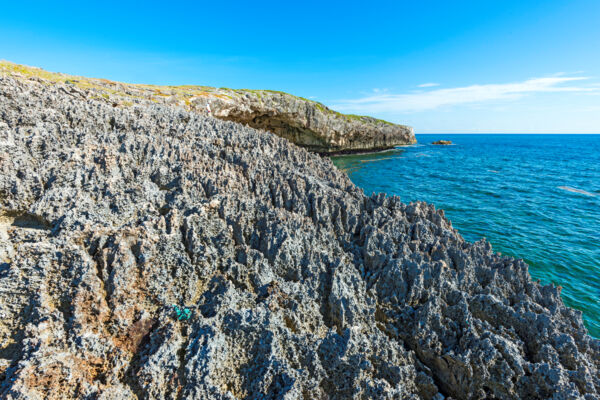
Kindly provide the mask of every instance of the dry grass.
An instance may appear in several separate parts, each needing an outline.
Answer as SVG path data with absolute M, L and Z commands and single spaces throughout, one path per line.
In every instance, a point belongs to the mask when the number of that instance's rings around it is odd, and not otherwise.
M 108 95 L 114 95 L 128 99 L 129 103 L 134 99 L 140 99 L 159 103 L 169 97 L 174 96 L 178 102 L 189 109 L 193 109 L 193 103 L 189 99 L 194 97 L 217 98 L 226 101 L 249 94 L 255 95 L 261 102 L 264 96 L 283 95 L 315 105 L 316 109 L 325 114 L 329 114 L 350 121 L 374 122 L 393 125 L 392 123 L 382 120 L 356 115 L 340 113 L 330 109 L 321 103 L 279 91 L 267 90 L 235 89 L 188 85 L 172 86 L 165 86 L 141 84 L 134 84 L 111 81 L 106 79 L 89 78 L 59 73 L 49 72 L 37 67 L 31 67 L 0 60 L 0 73 L 29 78 L 39 78 L 51 83 L 68 83 L 85 90 L 93 89 Z M 121 105 L 125 105 L 122 100 Z

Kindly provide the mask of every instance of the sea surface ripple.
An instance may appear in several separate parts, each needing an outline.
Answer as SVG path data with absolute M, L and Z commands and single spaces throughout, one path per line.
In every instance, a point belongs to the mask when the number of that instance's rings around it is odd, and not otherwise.
M 476 241 L 483 237 L 492 243 L 494 249 L 504 254 L 524 259 L 530 266 L 532 278 L 563 287 L 562 296 L 566 304 L 582 311 L 585 323 L 591 335 L 600 339 L 600 135 L 446 135 L 416 135 L 419 144 L 374 154 L 331 157 L 334 164 L 348 173 L 350 179 L 367 193 L 380 192 L 397 195 L 406 203 L 418 200 L 429 202 L 444 210 L 456 229 L 469 241 Z M 438 139 L 449 139 L 455 144 L 448 146 L 438 146 L 429 144 Z

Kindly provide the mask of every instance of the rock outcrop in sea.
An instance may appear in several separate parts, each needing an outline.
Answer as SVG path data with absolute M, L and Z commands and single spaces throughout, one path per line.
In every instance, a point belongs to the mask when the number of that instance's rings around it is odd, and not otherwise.
M 496 254 L 487 242 L 467 243 L 438 209 L 423 202 L 404 204 L 398 197 L 367 196 L 328 160 L 267 132 L 160 104 L 119 107 L 82 96 L 73 86 L 0 76 L 0 396 L 5 399 L 461 399 L 517 398 L 600 399 L 600 342 L 588 336 L 579 312 L 564 306 L 557 287 L 532 282 L 525 262 Z
M 181 106 L 189 111 L 207 114 L 210 106 L 212 115 L 218 118 L 244 124 L 254 128 L 267 130 L 311 151 L 326 154 L 365 152 L 389 149 L 401 145 L 416 144 L 413 128 L 365 116 L 343 114 L 332 110 L 318 102 L 277 91 L 217 88 L 202 86 L 162 86 L 129 84 L 99 79 L 88 78 L 48 72 L 40 69 L 6 62 L 0 62 L 0 73 L 7 73 L 17 77 L 29 77 L 47 84 L 66 83 L 69 91 L 77 94 L 83 98 L 89 98 L 118 107 L 130 107 L 134 105 L 149 105 L 154 103 Z

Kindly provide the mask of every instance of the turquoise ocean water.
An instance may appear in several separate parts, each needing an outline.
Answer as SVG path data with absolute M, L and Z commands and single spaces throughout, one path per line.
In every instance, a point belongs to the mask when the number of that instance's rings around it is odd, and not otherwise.
M 483 237 L 490 241 L 495 251 L 523 259 L 530 265 L 529 271 L 534 279 L 563 286 L 562 295 L 566 304 L 583 311 L 585 323 L 591 335 L 600 338 L 600 135 L 446 135 L 417 135 L 418 144 L 375 154 L 341 156 L 332 158 L 335 165 L 348 173 L 350 179 L 367 193 L 380 192 L 397 195 L 406 203 L 417 200 L 427 201 L 443 209 L 455 228 L 469 241 L 476 241 Z M 439 139 L 450 139 L 454 144 L 450 146 L 434 146 L 429 143 Z

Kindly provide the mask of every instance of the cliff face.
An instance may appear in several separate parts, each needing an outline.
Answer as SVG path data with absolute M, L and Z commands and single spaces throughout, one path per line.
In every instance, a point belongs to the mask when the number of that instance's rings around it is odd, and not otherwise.
M 271 134 L 162 105 L 119 107 L 86 98 L 68 85 L 48 85 L 44 82 L 0 77 L 0 397 L 8 399 L 96 398 L 101 399 L 373 399 L 514 398 L 599 399 L 600 343 L 587 335 L 579 313 L 563 306 L 558 288 L 531 282 L 525 262 L 495 254 L 487 242 L 466 243 L 440 211 L 425 203 L 404 204 L 396 197 L 366 196 L 328 161 Z
M 209 100 L 215 117 L 245 124 L 252 127 L 270 131 L 314 152 L 325 153 L 354 152 L 388 149 L 396 146 L 416 143 L 413 128 L 394 124 L 369 117 L 346 115 L 335 112 L 318 103 L 299 98 L 285 93 L 266 91 L 240 91 L 218 90 L 219 96 L 214 96 Z M 206 104 L 206 99 L 195 100 L 201 107 Z
M 333 111 L 320 103 L 281 92 L 265 90 L 238 90 L 197 86 L 165 86 L 135 85 L 47 72 L 39 69 L 0 61 L 0 73 L 12 75 L 17 78 L 32 78 L 42 82 L 67 84 L 67 92 L 76 92 L 83 98 L 89 98 L 119 107 L 128 107 L 138 104 L 148 105 L 154 103 L 180 106 L 190 111 L 207 113 L 206 105 L 210 103 L 213 116 L 222 119 L 236 122 L 274 133 L 312 151 L 327 154 L 350 152 L 376 151 L 416 143 L 413 129 L 407 126 L 394 124 L 366 116 L 346 115 Z

